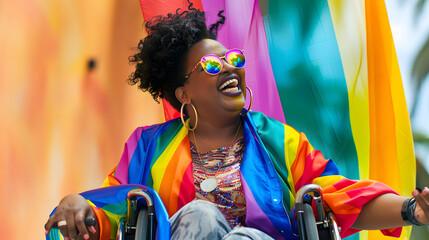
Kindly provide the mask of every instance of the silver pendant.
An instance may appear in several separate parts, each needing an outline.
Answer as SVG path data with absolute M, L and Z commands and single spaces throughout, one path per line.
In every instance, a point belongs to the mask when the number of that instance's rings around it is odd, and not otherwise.
M 217 180 L 214 178 L 210 177 L 201 182 L 200 185 L 201 190 L 205 192 L 212 192 L 217 186 Z

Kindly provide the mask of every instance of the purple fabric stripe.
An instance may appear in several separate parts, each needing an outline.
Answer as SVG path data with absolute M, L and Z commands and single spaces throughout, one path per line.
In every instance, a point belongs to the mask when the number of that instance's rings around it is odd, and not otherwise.
M 210 0 L 202 0 L 203 7 L 207 17 L 207 23 L 210 25 L 218 20 L 217 13 L 221 10 L 225 10 L 224 14 L 227 20 L 219 32 L 218 39 L 226 48 L 239 48 L 244 49 L 246 57 L 246 79 L 247 85 L 252 89 L 254 98 L 252 110 L 260 111 L 273 118 L 285 123 L 285 118 L 280 100 L 271 66 L 264 25 L 259 6 L 258 0 L 248 1 L 250 0 L 236 0 L 232 1 L 218 0 L 214 1 Z
M 243 176 L 241 174 L 241 180 L 243 191 L 245 195 L 246 201 L 246 218 L 245 222 L 246 226 L 255 228 L 260 230 L 268 234 L 275 239 L 285 239 L 278 231 L 274 226 L 267 215 L 263 212 L 257 203 Z
M 122 184 L 127 184 L 129 183 L 128 179 L 128 167 L 139 140 L 144 129 L 143 127 L 138 127 L 132 134 L 128 140 L 125 144 L 123 153 L 114 176 Z

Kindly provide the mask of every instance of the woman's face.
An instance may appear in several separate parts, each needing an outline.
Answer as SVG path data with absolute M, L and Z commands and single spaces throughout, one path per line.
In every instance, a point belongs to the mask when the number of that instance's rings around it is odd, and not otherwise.
M 245 78 L 245 73 L 244 68 L 236 68 L 232 66 L 223 59 L 223 68 L 218 75 L 211 75 L 204 71 L 200 63 L 197 67 L 190 75 L 184 86 L 187 96 L 192 103 L 196 108 L 200 117 L 205 116 L 209 117 L 224 116 L 227 114 L 235 115 L 239 113 L 245 104 L 246 87 Z M 221 44 L 214 40 L 206 39 L 201 41 L 191 48 L 188 54 L 185 72 L 188 75 L 203 56 L 211 54 L 221 57 L 223 57 L 228 50 Z

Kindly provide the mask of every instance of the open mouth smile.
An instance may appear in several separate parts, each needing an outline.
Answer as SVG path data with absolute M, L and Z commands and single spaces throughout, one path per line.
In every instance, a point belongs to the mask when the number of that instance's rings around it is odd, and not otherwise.
M 240 77 L 239 76 L 235 74 L 232 74 L 225 77 L 225 78 L 221 80 L 220 84 L 218 87 L 218 91 L 220 91 L 222 93 L 229 95 L 237 95 L 241 94 L 241 89 L 239 85 L 240 79 Z

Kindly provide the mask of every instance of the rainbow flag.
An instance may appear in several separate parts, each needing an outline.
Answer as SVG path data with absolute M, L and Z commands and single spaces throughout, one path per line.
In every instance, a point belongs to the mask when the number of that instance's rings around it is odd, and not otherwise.
M 396 193 L 393 189 L 379 182 L 368 180 L 350 180 L 340 175 L 337 167 L 332 160 L 326 158 L 311 145 L 305 135 L 286 125 L 259 112 L 253 111 L 242 118 L 243 124 L 245 149 L 240 167 L 240 177 L 246 201 L 246 225 L 263 231 L 276 239 L 297 239 L 296 219 L 293 210 L 296 193 L 303 185 L 316 184 L 323 188 L 325 201 L 336 215 L 343 238 L 359 231 L 351 227 L 364 205 L 376 196 L 386 193 Z M 127 214 L 126 194 L 137 187 L 149 190 L 155 198 L 155 206 L 158 222 L 157 239 L 169 239 L 170 225 L 168 219 L 182 207 L 195 198 L 195 188 L 192 169 L 192 161 L 187 130 L 178 117 L 165 123 L 144 128 L 140 127 L 135 130 L 126 143 L 122 157 L 118 165 L 107 177 L 102 188 L 82 194 L 93 207 L 99 223 L 101 239 L 115 239 L 116 233 Z M 399 236 L 401 228 L 382 230 L 383 234 L 390 236 Z M 47 239 L 61 239 L 59 231 L 51 231 Z
M 88 191 L 80 194 L 90 203 L 99 221 L 100 233 L 100 239 L 117 239 L 116 236 L 119 224 L 120 223 L 124 224 L 127 214 L 128 206 L 127 195 L 131 190 L 142 189 L 150 193 L 152 197 L 157 221 L 157 233 L 156 235 L 157 239 L 170 239 L 170 224 L 168 218 L 168 214 L 158 194 L 152 189 L 142 185 L 130 184 L 118 185 L 101 188 Z M 63 240 L 64 238 L 59 230 L 60 229 L 51 229 L 50 233 L 46 236 L 46 240 Z M 139 204 L 146 204 L 146 203 L 139 200 Z M 51 215 L 55 212 L 55 208 Z
M 322 151 L 326 157 L 333 159 L 345 177 L 353 179 L 372 179 L 380 181 L 392 187 L 400 194 L 409 196 L 415 185 L 415 161 L 410 124 L 399 69 L 384 2 L 367 0 L 355 1 L 327 0 L 309 0 L 305 1 L 289 0 L 242 0 L 226 1 L 194 0 L 194 6 L 206 12 L 209 24 L 216 22 L 218 10 L 225 10 L 226 22 L 219 32 L 218 40 L 228 48 L 243 48 L 246 53 L 246 81 L 254 93 L 253 110 L 258 110 L 282 122 L 286 122 L 298 130 L 306 133 L 314 147 Z M 174 12 L 178 8 L 187 9 L 187 2 L 182 0 L 140 0 L 144 19 L 147 20 L 156 15 Z M 377 232 L 372 231 L 359 234 L 361 239 L 385 239 Z M 405 227 L 401 239 L 407 239 L 411 231 L 411 227 Z M 167 116 L 174 117 L 178 115 L 167 106 L 165 110 Z M 358 239 L 357 235 L 349 238 Z
M 246 226 L 253 227 L 263 231 L 276 239 L 296 239 L 296 221 L 292 210 L 295 200 L 296 191 L 306 184 L 317 184 L 324 188 L 325 200 L 329 205 L 336 215 L 344 237 L 357 232 L 357 230 L 351 228 L 363 205 L 373 198 L 384 193 L 395 193 L 392 189 L 381 183 L 369 180 L 350 180 L 340 175 L 336 166 L 332 160 L 327 159 L 308 142 L 306 136 L 287 125 L 266 116 L 259 112 L 252 112 L 243 118 L 243 122 L 245 149 L 240 170 L 243 189 L 246 199 Z M 164 123 L 144 128 L 140 127 L 135 130 L 125 145 L 124 153 L 118 165 L 105 180 L 103 186 L 108 187 L 117 185 L 136 184 L 147 186 L 157 192 L 162 200 L 170 217 L 186 204 L 195 199 L 195 189 L 192 170 L 192 161 L 187 130 L 178 118 Z M 97 208 L 102 210 L 97 215 L 103 229 L 110 229 L 106 234 L 114 232 L 123 213 L 125 206 L 115 202 L 106 207 L 95 204 Z M 402 228 L 397 228 L 382 231 L 385 235 L 398 236 Z M 93 199 L 89 196 L 88 201 L 95 203 Z M 163 226 L 170 228 L 168 224 Z

